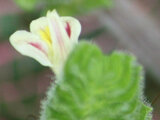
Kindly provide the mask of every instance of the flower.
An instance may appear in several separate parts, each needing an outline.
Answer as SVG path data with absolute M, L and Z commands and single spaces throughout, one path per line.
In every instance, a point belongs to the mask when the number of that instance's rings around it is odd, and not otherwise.
M 81 26 L 78 20 L 72 17 L 60 17 L 56 11 L 57 10 L 55 10 L 47 12 L 46 17 L 42 17 L 38 19 L 32 21 L 30 25 L 30 32 L 23 30 L 18 31 L 11 35 L 10 40 L 11 43 L 14 48 L 22 54 L 31 57 L 35 59 L 41 64 L 49 67 L 57 74 L 60 72 L 68 55 L 72 49 L 74 45 L 78 43 L 78 38 L 80 34 L 81 30 Z

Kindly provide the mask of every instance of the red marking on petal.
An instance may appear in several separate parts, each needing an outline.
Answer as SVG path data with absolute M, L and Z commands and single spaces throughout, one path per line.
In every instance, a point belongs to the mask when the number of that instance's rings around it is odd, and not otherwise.
M 66 31 L 69 37 L 71 36 L 71 30 L 70 26 L 68 22 L 66 22 Z
M 45 54 L 46 54 L 46 52 L 43 48 L 39 43 L 29 42 L 30 45 L 36 48 Z

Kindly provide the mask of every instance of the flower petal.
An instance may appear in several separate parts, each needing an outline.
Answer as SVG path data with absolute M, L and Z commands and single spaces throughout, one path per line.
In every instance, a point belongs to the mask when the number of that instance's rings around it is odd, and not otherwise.
M 37 19 L 32 21 L 30 25 L 30 31 L 35 34 L 39 34 L 39 30 L 42 29 L 46 29 L 44 28 L 48 26 L 48 22 L 46 17 L 41 17 Z
M 81 26 L 80 22 L 76 19 L 72 17 L 61 17 L 61 21 L 62 20 L 64 24 L 69 37 L 71 41 L 71 42 L 76 43 L 78 42 L 78 38 L 80 34 L 81 30 Z
M 55 10 L 51 12 L 48 12 L 47 15 L 49 27 L 50 33 L 51 33 L 51 37 L 53 45 L 54 57 L 56 60 L 56 62 L 60 62 L 61 64 L 61 59 L 65 59 L 66 55 L 68 55 L 69 52 L 71 47 L 69 46 L 71 46 L 69 38 L 69 36 L 68 36 L 64 26 L 59 16 Z
M 48 57 L 48 48 L 45 42 L 39 39 L 39 37 L 33 34 L 26 31 L 19 31 L 15 32 L 10 38 L 10 41 L 11 43 L 17 51 L 18 51 L 22 54 L 33 58 L 35 59 L 43 65 L 46 66 L 51 66 L 51 63 Z
M 45 41 L 45 43 L 46 41 L 48 45 L 51 46 L 52 42 L 51 40 L 49 28 L 47 18 L 46 17 L 42 17 L 38 19 L 32 21 L 30 25 L 30 31 L 35 34 L 36 34 L 41 37 L 41 39 Z

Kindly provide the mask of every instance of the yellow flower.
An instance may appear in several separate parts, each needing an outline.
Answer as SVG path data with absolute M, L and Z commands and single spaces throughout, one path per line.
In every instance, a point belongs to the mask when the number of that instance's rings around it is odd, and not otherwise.
M 81 26 L 78 20 L 72 17 L 60 17 L 56 11 L 56 10 L 51 11 L 53 12 L 48 12 L 46 17 L 42 17 L 38 19 L 32 21 L 30 25 L 30 32 L 29 32 L 22 30 L 18 31 L 11 35 L 10 40 L 11 43 L 17 51 L 24 55 L 31 57 L 35 59 L 40 63 L 45 66 L 49 66 L 57 75 L 60 72 L 67 57 L 70 52 L 75 44 L 77 44 L 79 35 L 80 35 L 81 30 Z

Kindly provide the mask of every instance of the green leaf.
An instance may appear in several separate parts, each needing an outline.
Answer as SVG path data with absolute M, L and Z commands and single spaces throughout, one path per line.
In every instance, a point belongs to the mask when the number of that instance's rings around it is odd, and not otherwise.
M 88 11 L 95 10 L 97 8 L 108 8 L 112 6 L 112 0 L 58 0 L 60 1 L 54 0 L 48 0 L 47 2 L 46 0 L 46 5 L 48 6 L 44 7 L 48 9 L 53 9 L 53 8 L 57 9 L 58 12 L 62 15 L 75 15 L 90 12 Z
M 38 1 L 40 2 L 40 0 L 14 0 L 16 3 L 17 4 L 22 8 L 25 10 L 29 11 L 34 9 L 34 6 L 35 8 Z
M 24 10 L 29 11 L 33 11 L 37 10 L 39 12 L 40 8 L 41 9 L 43 10 L 42 14 L 49 10 L 49 9 L 51 10 L 56 9 L 60 15 L 75 15 L 88 12 L 88 11 L 93 10 L 96 8 L 107 8 L 112 7 L 112 0 L 14 0 L 16 4 L 22 8 Z
M 96 46 L 92 44 L 81 42 L 73 51 L 68 59 L 64 68 L 63 76 L 57 80 L 55 85 L 53 83 L 47 95 L 47 100 L 43 104 L 43 110 L 41 114 L 41 120 L 151 120 L 150 112 L 152 111 L 152 108 L 147 105 L 143 97 L 143 89 L 144 85 L 142 68 L 136 61 L 135 57 L 127 53 L 119 52 L 114 52 L 111 54 L 106 56 L 101 53 L 100 49 Z
M 90 9 L 102 7 L 108 7 L 112 6 L 112 0 L 93 0 L 95 1 L 91 0 L 83 0 L 83 5 L 87 8 L 85 9 Z

